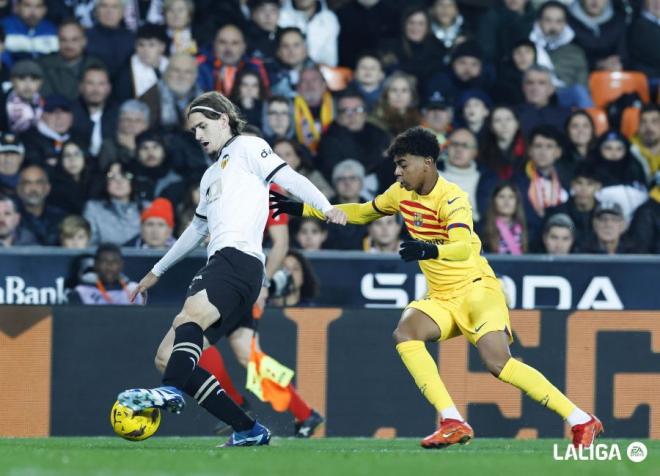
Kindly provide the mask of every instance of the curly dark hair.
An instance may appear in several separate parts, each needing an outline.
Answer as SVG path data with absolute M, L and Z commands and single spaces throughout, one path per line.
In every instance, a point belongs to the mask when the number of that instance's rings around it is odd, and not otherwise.
M 296 250 L 290 249 L 286 255 L 292 257 L 298 261 L 302 269 L 303 277 L 303 282 L 300 291 L 300 298 L 310 300 L 316 297 L 319 292 L 319 282 L 310 262 L 302 253 Z
M 440 153 L 440 147 L 437 139 L 435 135 L 427 129 L 420 127 L 413 127 L 403 132 L 396 137 L 386 152 L 388 156 L 392 159 L 406 155 L 412 155 L 431 158 L 436 161 Z

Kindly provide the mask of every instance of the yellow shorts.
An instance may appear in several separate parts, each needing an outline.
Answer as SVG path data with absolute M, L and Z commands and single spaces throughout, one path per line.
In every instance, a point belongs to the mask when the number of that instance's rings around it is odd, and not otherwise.
M 446 299 L 432 296 L 421 300 L 412 301 L 407 307 L 417 309 L 430 317 L 439 326 L 441 333 L 440 340 L 446 340 L 462 334 L 475 346 L 481 337 L 489 332 L 505 330 L 509 336 L 509 343 L 513 343 L 509 314 L 504 295 L 498 280 L 490 277 L 485 277 L 468 285 L 463 293 Z

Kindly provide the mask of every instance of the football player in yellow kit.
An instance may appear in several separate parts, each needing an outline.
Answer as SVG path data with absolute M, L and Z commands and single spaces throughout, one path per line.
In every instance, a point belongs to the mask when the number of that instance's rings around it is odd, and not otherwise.
M 466 193 L 456 185 L 443 179 L 438 173 L 436 162 L 439 152 L 438 140 L 427 130 L 417 127 L 398 135 L 388 150 L 388 155 L 394 159 L 397 182 L 370 202 L 337 205 L 347 214 L 349 224 L 366 224 L 384 216 L 400 213 L 413 240 L 402 243 L 399 253 L 405 261 L 418 261 L 427 281 L 428 293 L 424 299 L 412 301 L 405 309 L 394 333 L 397 351 L 421 392 L 440 414 L 440 424 L 435 432 L 422 440 L 421 445 L 426 448 L 443 448 L 457 443 L 466 444 L 475 436 L 473 430 L 458 411 L 440 377 L 435 361 L 426 348 L 425 342 L 446 340 L 461 334 L 476 346 L 486 367 L 494 376 L 522 390 L 534 400 L 556 412 L 571 425 L 574 445 L 590 446 L 604 428 L 596 417 L 581 410 L 534 368 L 510 356 L 509 345 L 513 341 L 507 305 L 500 285 L 487 261 L 481 254 L 481 243 L 473 228 L 471 207 Z M 271 197 L 274 214 L 284 213 L 325 219 L 323 213 L 309 206 L 277 194 Z

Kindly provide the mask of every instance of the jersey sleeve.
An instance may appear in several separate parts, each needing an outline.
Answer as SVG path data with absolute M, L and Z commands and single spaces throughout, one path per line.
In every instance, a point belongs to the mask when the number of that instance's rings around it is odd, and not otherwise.
M 466 229 L 470 234 L 473 230 L 473 224 L 472 211 L 468 196 L 465 192 L 459 191 L 453 196 L 451 196 L 440 206 L 438 219 L 445 224 L 448 234 L 452 229 L 461 228 Z
M 394 183 L 383 193 L 374 198 L 371 203 L 374 209 L 382 215 L 392 215 L 398 213 L 399 211 L 400 194 L 401 186 L 399 183 Z
M 254 137 L 247 137 L 243 146 L 242 153 L 244 156 L 244 161 L 250 171 L 258 176 L 266 182 L 270 182 L 279 170 L 287 166 L 287 163 L 274 153 L 272 149 L 268 143 L 262 139 Z

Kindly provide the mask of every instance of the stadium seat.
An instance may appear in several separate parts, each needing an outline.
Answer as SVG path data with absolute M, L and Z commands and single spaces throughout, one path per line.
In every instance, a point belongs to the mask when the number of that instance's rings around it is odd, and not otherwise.
M 598 108 L 594 107 L 585 109 L 585 110 L 589 115 L 594 123 L 595 127 L 595 132 L 596 136 L 600 136 L 603 133 L 609 129 L 609 125 L 607 115 L 603 109 Z
M 332 67 L 325 65 L 321 65 L 320 70 L 330 90 L 334 92 L 342 90 L 346 88 L 353 77 L 353 71 L 349 68 L 340 66 L 336 67 Z
M 640 109 L 636 107 L 629 107 L 624 109 L 622 116 L 621 123 L 621 133 L 625 135 L 629 139 L 636 134 L 639 127 L 640 115 Z
M 648 83 L 646 76 L 640 72 L 630 71 L 620 72 L 596 71 L 590 74 L 589 81 L 589 86 L 595 106 L 601 108 L 606 107 L 608 103 L 616 99 L 624 93 L 628 93 L 637 92 L 644 103 L 650 101 Z

